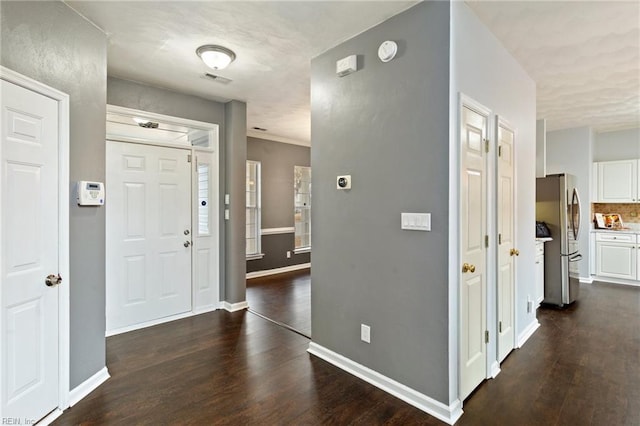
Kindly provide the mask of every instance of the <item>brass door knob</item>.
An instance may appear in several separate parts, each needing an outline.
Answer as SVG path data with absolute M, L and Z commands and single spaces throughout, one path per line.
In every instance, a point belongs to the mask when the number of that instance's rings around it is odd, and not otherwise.
M 59 274 L 55 275 L 56 274 L 51 274 L 47 276 L 45 280 L 45 284 L 50 287 L 52 287 L 58 285 L 62 282 L 62 278 Z
M 464 263 L 462 267 L 462 272 L 465 273 L 469 272 L 474 273 L 476 268 L 475 269 L 475 265 Z
M 519 250 L 518 250 L 514 248 L 513 247 L 510 251 L 510 255 L 512 256 L 516 255 L 514 256 L 519 256 Z

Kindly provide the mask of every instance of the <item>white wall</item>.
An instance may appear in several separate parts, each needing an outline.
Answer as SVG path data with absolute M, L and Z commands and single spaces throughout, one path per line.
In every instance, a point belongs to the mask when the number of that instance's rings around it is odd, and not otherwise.
M 527 297 L 533 297 L 535 290 L 534 275 L 535 226 L 536 91 L 535 83 L 518 63 L 463 2 L 452 2 L 452 38 L 450 103 L 451 115 L 450 149 L 452 161 L 450 169 L 451 194 L 450 207 L 451 212 L 458 212 L 458 188 L 459 176 L 457 133 L 459 92 L 467 95 L 507 120 L 515 130 L 516 194 L 516 247 L 521 251 L 516 266 L 516 338 L 538 323 L 534 312 L 527 313 Z M 458 255 L 458 235 L 450 235 L 452 249 L 450 255 L 450 275 L 457 301 Z M 491 188 L 489 203 L 491 210 L 492 223 L 489 235 L 495 234 L 495 191 Z M 488 277 L 489 302 L 495 306 L 495 277 Z M 493 361 L 497 358 L 495 345 L 490 345 L 489 356 Z M 495 312 L 487 317 L 488 324 L 497 324 Z M 490 261 L 495 265 L 496 259 L 494 254 Z M 458 221 L 456 214 L 450 221 Z M 458 318 L 451 318 L 456 324 Z M 489 312 L 493 309 L 490 303 Z
M 582 201 L 581 221 L 582 225 L 579 237 L 579 243 L 580 251 L 583 255 L 583 259 L 579 264 L 580 275 L 581 279 L 590 279 L 590 267 L 589 263 L 590 255 L 589 233 L 591 220 L 590 207 L 591 179 L 593 156 L 593 144 L 594 134 L 589 126 L 569 129 L 547 132 L 546 140 L 547 150 L 546 154 L 547 174 L 568 173 L 577 176 L 577 187 Z
M 596 133 L 595 138 L 593 157 L 593 161 L 610 161 L 640 158 L 640 128 L 610 132 Z

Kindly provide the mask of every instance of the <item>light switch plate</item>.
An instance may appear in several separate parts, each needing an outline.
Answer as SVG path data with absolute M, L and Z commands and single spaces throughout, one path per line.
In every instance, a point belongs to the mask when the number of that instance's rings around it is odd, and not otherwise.
M 424 231 L 431 231 L 431 217 L 430 213 L 401 213 L 401 229 L 405 230 Z

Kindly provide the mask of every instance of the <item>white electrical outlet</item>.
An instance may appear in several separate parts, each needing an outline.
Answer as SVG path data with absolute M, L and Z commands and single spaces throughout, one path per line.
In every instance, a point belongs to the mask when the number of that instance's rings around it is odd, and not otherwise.
M 286 254 L 287 258 L 291 258 L 291 251 L 287 251 Z
M 370 326 L 363 324 L 361 324 L 361 339 L 363 342 L 370 343 L 370 335 L 371 331 Z
M 527 313 L 531 313 L 533 310 L 533 300 L 532 302 L 531 298 L 529 294 L 527 297 Z

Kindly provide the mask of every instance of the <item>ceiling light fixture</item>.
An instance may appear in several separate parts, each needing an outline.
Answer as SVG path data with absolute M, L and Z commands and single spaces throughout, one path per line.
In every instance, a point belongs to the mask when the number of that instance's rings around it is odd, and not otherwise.
M 224 47 L 216 45 L 202 45 L 196 51 L 197 55 L 201 58 L 206 65 L 213 69 L 217 70 L 226 68 L 236 57 L 234 52 Z

